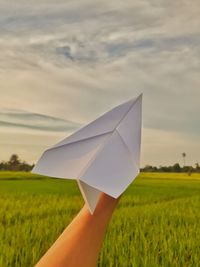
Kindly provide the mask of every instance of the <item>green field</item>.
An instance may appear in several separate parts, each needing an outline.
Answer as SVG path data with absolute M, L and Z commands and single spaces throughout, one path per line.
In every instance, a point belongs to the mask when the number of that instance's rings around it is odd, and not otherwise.
M 124 194 L 110 224 L 100 257 L 99 266 L 104 267 L 155 267 L 159 266 L 174 267 L 200 267 L 200 175 L 194 174 L 190 177 L 185 174 L 158 174 L 142 173 Z M 47 178 L 26 173 L 0 172 L 0 267 L 32 267 L 68 224 L 77 213 L 83 204 L 77 185 L 74 181 Z

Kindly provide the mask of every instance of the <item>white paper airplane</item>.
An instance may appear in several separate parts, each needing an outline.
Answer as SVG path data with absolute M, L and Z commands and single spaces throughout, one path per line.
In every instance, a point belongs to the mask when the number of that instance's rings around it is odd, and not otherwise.
M 53 177 L 69 179 L 76 179 L 84 199 L 91 213 L 93 213 L 97 204 L 101 191 L 115 198 L 120 196 L 139 173 L 140 169 L 141 124 L 142 120 L 142 94 L 139 96 L 114 108 L 68 137 L 45 151 L 35 166 L 32 172 Z

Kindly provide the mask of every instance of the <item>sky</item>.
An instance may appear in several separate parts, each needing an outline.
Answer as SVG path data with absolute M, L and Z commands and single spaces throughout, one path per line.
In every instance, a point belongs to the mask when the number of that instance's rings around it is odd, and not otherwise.
M 159 0 L 152 1 L 148 0 L 123 1 L 115 0 L 106 1 L 80 0 L 67 1 L 61 0 L 19 1 L 0 0 L 0 156 L 0 160 L 7 160 L 12 153 L 17 153 L 23 159 L 29 162 L 35 162 L 44 150 L 72 133 L 76 130 L 115 106 L 136 96 L 143 92 L 143 121 L 141 165 L 168 165 L 178 162 L 183 165 L 182 152 L 187 153 L 186 164 L 194 164 L 200 161 L 200 45 L 200 5 L 199 0 L 188 1 L 184 0 L 169 1 Z

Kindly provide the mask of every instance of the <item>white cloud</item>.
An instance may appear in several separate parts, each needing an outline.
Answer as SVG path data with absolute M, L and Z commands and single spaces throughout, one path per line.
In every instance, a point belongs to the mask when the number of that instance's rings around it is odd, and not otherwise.
M 144 95 L 144 131 L 151 136 L 162 136 L 161 142 L 165 142 L 164 135 L 170 133 L 167 140 L 184 140 L 178 143 L 180 147 L 187 143 L 187 150 L 195 156 L 191 159 L 195 162 L 198 158 L 194 142 L 200 134 L 200 128 L 196 117 L 200 110 L 199 100 L 200 96 L 199 86 L 200 50 L 199 45 L 200 37 L 199 1 L 157 1 L 153 3 L 147 0 L 129 1 L 92 1 L 88 0 L 76 1 L 59 1 L 43 0 L 37 5 L 32 1 L 20 1 L 16 4 L 0 0 L 0 84 L 1 108 L 23 109 L 33 113 L 40 113 L 82 123 L 86 123 L 115 105 L 143 91 Z M 143 144 L 144 164 L 152 161 L 156 164 L 161 159 L 168 161 L 161 145 L 154 147 L 146 137 Z M 175 151 L 177 145 L 173 142 L 168 142 L 169 151 Z M 6 151 L 5 144 L 2 151 Z
M 80 124 L 67 120 L 60 119 L 55 117 L 49 116 L 42 114 L 37 113 L 33 113 L 22 110 L 15 110 L 11 109 L 7 110 L 4 109 L 0 110 L 0 126 L 11 128 L 19 128 L 26 129 L 43 131 L 58 132 L 63 132 L 76 130 L 77 128 L 81 126 Z

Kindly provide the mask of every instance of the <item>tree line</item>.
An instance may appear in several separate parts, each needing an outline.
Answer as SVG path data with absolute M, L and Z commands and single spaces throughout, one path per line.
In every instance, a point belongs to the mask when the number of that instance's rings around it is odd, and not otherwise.
M 191 166 L 185 166 L 181 167 L 179 163 L 177 163 L 171 166 L 159 166 L 159 167 L 148 165 L 143 168 L 141 168 L 141 171 L 146 172 L 171 172 L 182 173 L 180 172 L 188 173 L 189 175 L 193 173 L 200 173 L 200 166 L 198 162 L 197 164 L 196 162 L 195 167 Z
M 19 156 L 16 154 L 12 154 L 9 160 L 8 161 L 4 161 L 0 162 L 0 171 L 31 171 L 34 166 L 34 164 L 31 165 L 24 161 L 20 160 Z
M 185 166 L 185 164 L 182 168 L 179 163 L 177 163 L 171 166 L 159 166 L 159 167 L 148 165 L 141 169 L 142 172 L 174 172 L 178 173 L 181 172 L 188 173 L 189 175 L 193 173 L 200 173 L 200 166 L 198 162 L 197 164 L 196 162 L 195 167 L 191 166 Z M 17 154 L 12 154 L 9 160 L 0 162 L 0 171 L 31 171 L 34 166 L 34 164 L 30 164 L 26 162 L 21 160 Z

